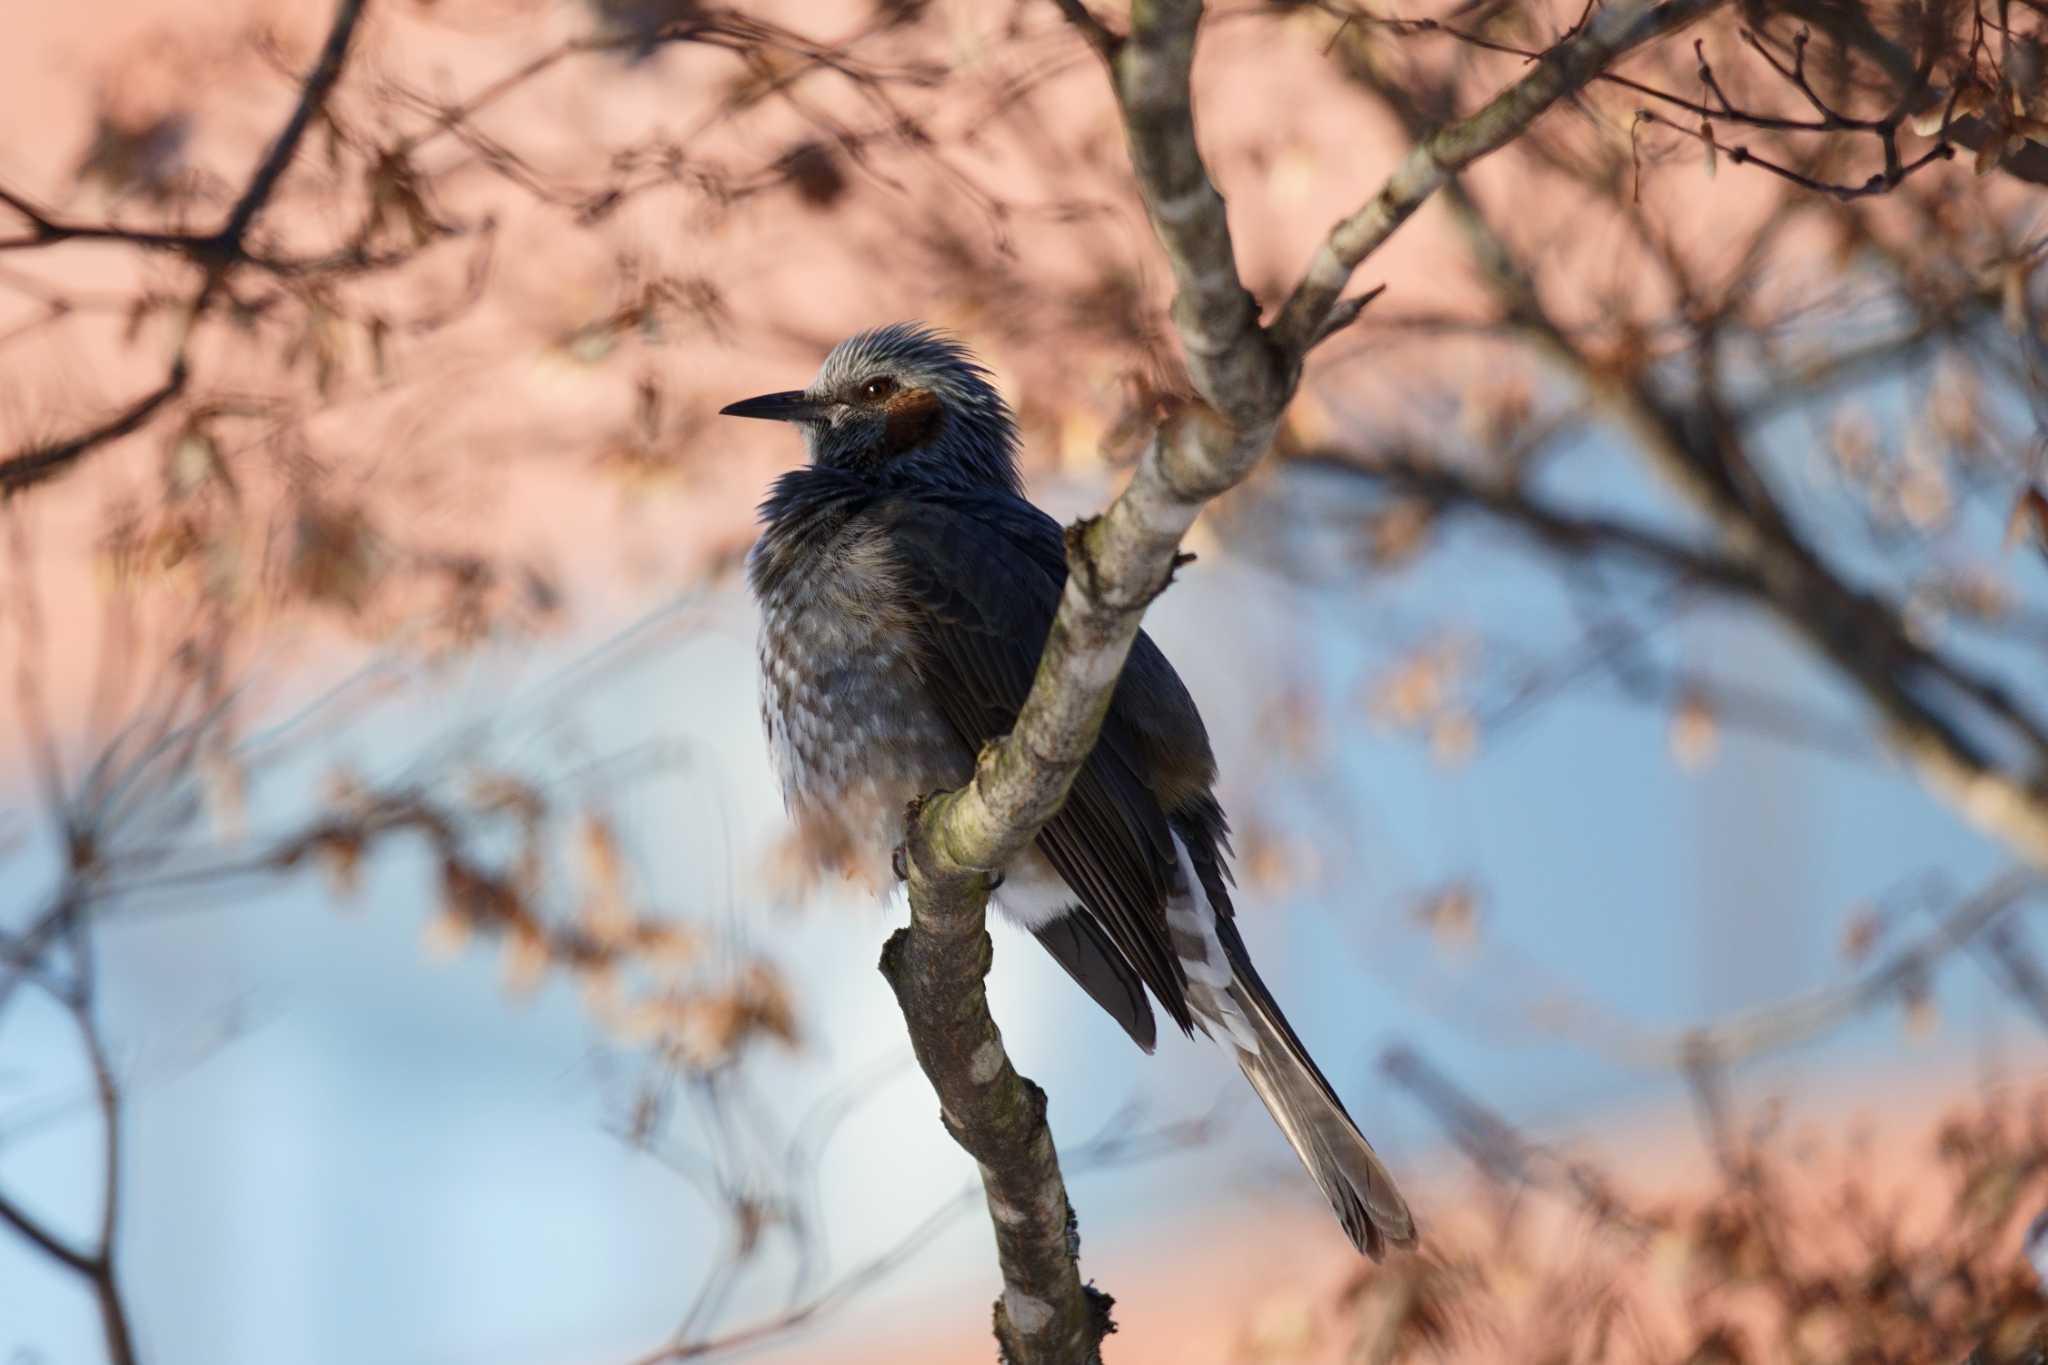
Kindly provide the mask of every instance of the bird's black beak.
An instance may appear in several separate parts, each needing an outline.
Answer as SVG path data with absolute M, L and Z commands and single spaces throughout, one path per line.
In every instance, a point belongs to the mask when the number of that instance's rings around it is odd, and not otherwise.
M 829 405 L 824 401 L 812 398 L 802 391 L 785 391 L 758 396 L 729 404 L 719 411 L 723 415 L 791 422 L 823 421 L 827 419 Z

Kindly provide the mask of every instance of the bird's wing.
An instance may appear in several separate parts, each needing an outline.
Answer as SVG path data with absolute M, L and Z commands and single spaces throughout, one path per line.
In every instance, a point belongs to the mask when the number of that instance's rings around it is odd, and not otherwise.
M 1029 691 L 1064 582 L 1063 538 L 1058 524 L 1026 503 L 996 495 L 897 498 L 878 509 L 921 653 L 925 688 L 937 708 L 971 751 L 1009 733 Z M 1113 708 L 1061 811 L 1039 835 L 1038 846 L 1139 977 L 1184 1030 L 1191 1028 L 1182 973 L 1169 937 L 1164 910 L 1176 862 L 1168 819 L 1146 779 L 1143 756 L 1129 723 Z
M 1035 927 L 1034 936 L 1099 1006 L 1112 1016 L 1145 1053 L 1152 1053 L 1156 1045 L 1156 1022 L 1144 987 L 1126 957 L 1109 938 L 1100 921 L 1084 910 L 1077 913 L 1067 913 Z

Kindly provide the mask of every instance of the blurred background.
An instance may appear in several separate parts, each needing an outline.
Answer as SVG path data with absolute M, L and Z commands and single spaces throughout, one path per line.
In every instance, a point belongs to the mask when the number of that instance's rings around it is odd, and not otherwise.
M 1181 388 L 1167 289 L 1100 66 L 1050 3 L 884 0 L 726 7 L 687 0 L 107 0 L 16 15 L 0 73 L 0 1348 L 16 1361 L 553 1362 L 983 1359 L 996 1269 L 972 1163 L 947 1139 L 874 961 L 904 909 L 852 888 L 789 833 L 759 733 L 743 558 L 765 486 L 802 454 L 792 432 L 715 416 L 733 398 L 805 384 L 832 342 L 866 325 L 919 317 L 965 338 L 1020 412 L 1031 495 L 1062 519 L 1101 507 Z M 1118 1297 L 1117 1361 L 1955 1359 L 2043 1307 L 2021 1251 L 2048 1159 L 2036 1098 L 2048 983 L 2033 919 L 2048 851 L 2048 567 L 2042 561 L 2043 68 L 2037 11 L 1807 2 L 1721 13 L 1632 59 L 1435 199 L 1360 275 L 1387 293 L 1316 356 L 1273 458 L 1195 526 L 1196 563 L 1148 616 L 1216 737 L 1253 954 L 1352 1111 L 1413 1191 L 1427 1255 L 1367 1271 L 1216 1048 L 1172 1036 L 1148 1059 L 1019 934 L 999 923 L 990 998 L 1014 1059 L 1047 1090 L 1093 1277 Z M 1578 7 L 1489 1 L 1410 12 L 1274 1 L 1218 7 L 1196 73 L 1198 123 L 1254 291 L 1275 303 L 1333 221 L 1369 198 L 1419 132 L 1490 97 L 1579 19 Z

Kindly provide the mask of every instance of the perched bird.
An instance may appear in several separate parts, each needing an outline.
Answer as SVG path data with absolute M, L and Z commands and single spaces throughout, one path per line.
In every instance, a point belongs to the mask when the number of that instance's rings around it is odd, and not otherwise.
M 780 476 L 760 510 L 763 529 L 747 567 L 762 613 L 759 655 L 763 720 L 788 806 L 812 838 L 882 880 L 912 799 L 969 781 L 980 749 L 1010 731 L 1029 690 L 1067 575 L 1062 527 L 1021 495 L 1014 416 L 984 370 L 957 340 L 919 325 L 897 324 L 857 334 L 831 351 L 810 387 L 734 402 L 723 413 L 797 424 L 811 462 Z M 1260 980 L 1232 917 L 1226 817 L 1212 792 L 1217 770 L 1204 724 L 1187 690 L 1158 647 L 1138 635 L 1095 745 L 1064 806 L 1002 878 L 993 903 L 1031 933 L 1148 1054 L 1157 1038 L 1148 992 L 1185 1033 L 1200 1028 L 1227 1047 L 1331 1204 L 1355 1246 L 1374 1256 L 1415 1239 L 1405 1200 Z

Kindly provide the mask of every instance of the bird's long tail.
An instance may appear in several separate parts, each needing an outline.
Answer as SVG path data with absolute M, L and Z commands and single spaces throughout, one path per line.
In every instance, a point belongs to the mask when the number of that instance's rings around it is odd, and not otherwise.
M 1342 1105 L 1247 962 L 1236 954 L 1240 973 L 1232 992 L 1258 1038 L 1259 1050 L 1254 1054 L 1232 1045 L 1243 1072 L 1334 1209 L 1346 1233 L 1360 1250 L 1377 1259 L 1388 1245 L 1409 1246 L 1416 1240 L 1414 1220 L 1392 1177 Z
M 1243 941 L 1230 917 L 1214 915 L 1190 868 L 1183 868 L 1195 890 L 1189 898 L 1176 897 L 1168 916 L 1187 979 L 1187 1003 L 1212 1034 L 1234 1053 L 1241 1069 L 1335 1211 L 1344 1230 L 1359 1250 L 1378 1260 L 1389 1246 L 1410 1246 L 1417 1240 L 1414 1220 L 1393 1179 L 1312 1060 L 1251 963 Z

